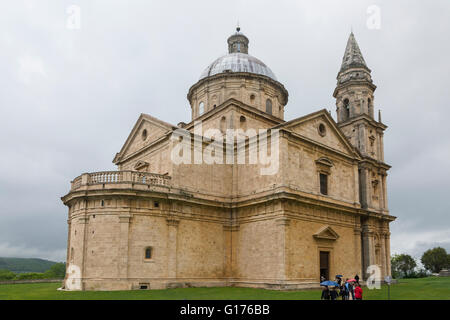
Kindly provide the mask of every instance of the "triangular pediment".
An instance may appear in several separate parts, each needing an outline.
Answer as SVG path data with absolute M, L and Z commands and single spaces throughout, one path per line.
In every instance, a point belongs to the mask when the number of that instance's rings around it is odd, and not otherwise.
M 333 149 L 352 157 L 359 157 L 358 153 L 345 136 L 327 110 L 324 109 L 319 111 L 290 121 L 276 127 L 274 128 L 282 128 L 288 130 L 301 137 L 305 138 L 311 142 Z
M 217 107 L 206 112 L 202 115 L 193 120 L 184 126 L 185 129 L 190 130 L 193 128 L 196 121 L 201 121 L 204 123 L 206 123 L 217 116 L 226 112 L 229 108 L 234 108 L 247 113 L 251 115 L 253 119 L 257 119 L 261 123 L 267 123 L 267 127 L 271 127 L 285 122 L 285 121 L 275 116 L 266 113 L 254 107 L 244 103 L 234 98 L 229 98 Z
M 330 226 L 325 226 L 321 228 L 312 236 L 317 239 L 333 240 L 337 240 L 339 237 L 339 236 Z
M 135 153 L 156 141 L 172 131 L 178 127 L 165 122 L 149 115 L 145 114 L 141 114 L 128 137 L 121 150 L 116 156 L 113 161 L 116 164 L 123 159 L 130 155 Z

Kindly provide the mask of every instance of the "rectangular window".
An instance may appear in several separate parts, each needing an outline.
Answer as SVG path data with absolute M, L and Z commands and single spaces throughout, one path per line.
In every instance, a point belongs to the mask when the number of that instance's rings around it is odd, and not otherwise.
M 324 195 L 328 195 L 328 180 L 327 182 L 328 176 L 325 174 L 320 173 L 320 193 Z
M 152 257 L 152 249 L 153 248 L 149 247 L 145 249 L 145 259 L 151 259 Z

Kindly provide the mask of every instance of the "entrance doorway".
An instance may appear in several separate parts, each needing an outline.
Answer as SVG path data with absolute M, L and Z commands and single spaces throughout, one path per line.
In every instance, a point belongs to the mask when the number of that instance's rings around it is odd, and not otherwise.
M 329 280 L 329 252 L 324 251 L 320 251 L 320 274 L 321 278 L 322 276 L 327 280 Z

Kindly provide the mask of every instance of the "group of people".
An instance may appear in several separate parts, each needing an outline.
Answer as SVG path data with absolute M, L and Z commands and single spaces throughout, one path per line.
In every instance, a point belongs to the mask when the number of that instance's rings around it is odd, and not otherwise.
M 354 279 L 350 279 L 346 278 L 344 283 L 341 275 L 337 275 L 335 281 L 327 281 L 332 285 L 324 285 L 325 279 L 322 275 L 321 278 L 321 284 L 323 287 L 321 298 L 321 300 L 338 300 L 339 296 L 343 300 L 362 300 L 362 289 L 359 282 L 359 276 L 355 275 Z

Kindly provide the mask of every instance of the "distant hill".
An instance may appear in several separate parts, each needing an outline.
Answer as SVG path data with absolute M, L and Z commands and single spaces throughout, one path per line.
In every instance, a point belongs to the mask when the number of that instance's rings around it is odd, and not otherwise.
M 42 259 L 34 258 L 18 258 L 0 257 L 0 270 L 8 270 L 12 271 L 16 273 L 31 272 L 44 272 L 49 269 L 53 265 L 57 263 L 52 261 Z

